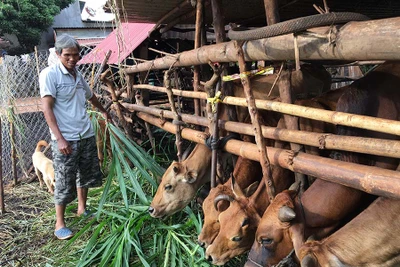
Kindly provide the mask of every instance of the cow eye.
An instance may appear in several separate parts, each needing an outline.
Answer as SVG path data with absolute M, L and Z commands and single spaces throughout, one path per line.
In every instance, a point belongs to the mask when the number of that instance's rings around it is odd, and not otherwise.
M 242 227 L 243 227 L 249 224 L 249 219 L 247 218 L 245 218 L 242 223 Z
M 261 244 L 264 245 L 271 245 L 273 243 L 273 239 L 269 238 L 262 238 L 260 241 Z
M 177 174 L 178 174 L 179 170 L 180 169 L 176 166 L 174 166 L 173 169 L 174 173 Z
M 236 236 L 231 239 L 231 240 L 235 242 L 240 242 L 242 239 L 242 237 L 238 236 Z
M 168 191 L 172 189 L 172 185 L 168 184 L 167 185 L 166 184 L 164 188 L 167 192 Z

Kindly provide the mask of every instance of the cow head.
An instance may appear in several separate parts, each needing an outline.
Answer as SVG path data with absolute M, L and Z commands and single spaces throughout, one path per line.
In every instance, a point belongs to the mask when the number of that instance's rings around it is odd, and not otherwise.
M 220 228 L 219 216 L 221 212 L 222 212 L 229 208 L 230 204 L 234 199 L 234 195 L 231 186 L 231 178 L 225 184 L 221 184 L 214 188 L 210 190 L 209 194 L 203 203 L 203 208 L 204 218 L 203 227 L 199 236 L 198 237 L 198 242 L 202 247 L 206 248 L 212 243 L 219 232 Z M 244 195 L 251 195 L 255 191 L 258 186 L 259 182 L 257 181 L 247 187 L 244 191 Z
M 293 200 L 297 193 L 296 191 L 286 190 L 278 194 L 277 194 L 273 201 L 267 208 L 261 220 L 255 236 L 254 242 L 248 256 L 248 259 L 245 266 L 249 267 L 256 266 L 272 266 L 279 263 L 283 259 L 290 254 L 294 247 L 292 237 L 295 226 L 293 224 L 296 218 L 295 205 Z
M 159 218 L 171 215 L 183 209 L 195 196 L 198 189 L 210 179 L 211 152 L 206 146 L 198 144 L 186 160 L 179 162 L 173 162 L 164 174 L 160 184 L 149 208 L 149 212 L 152 217 Z
M 210 246 L 208 246 L 206 250 L 206 258 L 214 264 L 217 265 L 222 265 L 224 264 L 234 257 L 242 254 L 249 250 L 254 239 L 254 236 L 260 217 L 255 206 L 254 200 L 248 195 L 256 195 L 252 189 L 246 195 L 237 185 L 232 177 L 232 189 L 235 199 L 230 201 L 230 206 L 224 211 L 219 214 L 218 218 L 220 229 L 218 234 Z M 264 186 L 263 183 L 258 186 Z
M 228 208 L 233 197 L 233 194 L 230 188 L 227 184 L 221 184 L 216 187 L 211 189 L 208 196 L 205 199 L 202 205 L 204 216 L 204 220 L 202 229 L 198 237 L 198 242 L 202 247 L 207 248 L 213 241 L 218 234 L 220 228 L 220 224 L 218 218 L 220 213 Z

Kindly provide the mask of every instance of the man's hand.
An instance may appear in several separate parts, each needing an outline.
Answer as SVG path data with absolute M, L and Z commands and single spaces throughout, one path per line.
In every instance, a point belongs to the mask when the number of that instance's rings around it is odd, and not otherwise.
M 112 119 L 109 113 L 107 112 L 101 112 L 103 116 L 107 122 L 112 123 Z
M 68 141 L 67 141 L 63 138 L 59 140 L 57 140 L 57 142 L 58 148 L 61 153 L 67 155 L 72 153 L 72 149 Z

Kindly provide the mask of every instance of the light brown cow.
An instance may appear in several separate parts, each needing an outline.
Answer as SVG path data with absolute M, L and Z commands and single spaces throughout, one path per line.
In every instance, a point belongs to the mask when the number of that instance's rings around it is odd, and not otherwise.
M 231 187 L 231 178 L 225 184 L 221 184 L 210 190 L 209 194 L 205 199 L 202 205 L 204 217 L 203 226 L 201 232 L 198 237 L 198 242 L 202 247 L 207 248 L 213 241 L 219 232 L 220 226 L 218 218 L 220 213 L 228 208 L 230 203 L 230 199 L 234 197 Z M 233 172 L 233 176 L 240 188 L 245 188 L 245 195 L 252 195 L 254 192 L 254 187 L 257 188 L 258 184 L 254 184 L 254 182 L 259 182 L 262 176 L 262 171 L 260 163 L 241 157 L 239 157 L 237 161 Z M 220 195 L 225 197 L 217 199 Z
M 299 250 L 298 256 L 301 261 L 301 265 L 307 267 L 332 267 L 353 266 L 376 267 L 391 267 L 400 266 L 400 200 L 391 199 L 380 197 L 365 210 L 351 221 L 330 236 L 321 241 L 310 241 L 305 243 Z
M 256 234 L 256 239 L 250 252 L 246 266 L 269 266 L 276 264 L 293 250 L 297 251 L 308 237 L 313 236 L 318 239 L 325 237 L 347 220 L 355 216 L 365 203 L 369 203 L 371 197 L 365 193 L 351 188 L 317 179 L 304 193 L 300 199 L 295 193 L 287 191 L 277 195 L 273 202 L 267 209 L 263 216 Z M 400 113 L 400 94 L 398 94 L 398 84 L 400 84 L 400 64 L 394 63 L 387 63 L 377 68 L 372 72 L 347 87 L 337 105 L 337 111 L 347 112 L 355 114 L 361 114 L 394 120 L 398 120 Z M 373 165 L 389 169 L 396 169 L 398 165 L 398 159 L 393 159 L 342 152 L 334 153 L 334 158 L 344 161 Z M 398 138 L 393 136 L 372 132 L 359 130 L 347 127 L 339 127 L 338 134 L 388 138 Z
M 158 218 L 168 216 L 183 209 L 194 197 L 199 188 L 210 179 L 209 175 L 211 152 L 203 145 L 197 145 L 188 159 L 180 163 L 175 162 L 167 169 L 162 178 L 162 181 L 158 188 L 153 200 L 149 208 L 150 216 Z M 293 75 L 292 80 L 294 92 L 299 93 L 307 92 L 307 88 L 314 88 L 317 94 L 324 91 L 329 90 L 331 80 L 329 74 L 324 68 L 310 65 L 304 65 L 301 71 Z M 252 91 L 256 99 L 272 99 L 276 97 L 279 91 L 278 83 L 274 86 L 274 91 L 271 96 L 267 96 L 276 80 L 277 74 L 267 76 L 257 76 L 252 79 Z M 278 113 L 265 111 L 263 117 L 265 125 L 275 127 L 280 117 Z M 248 109 L 244 107 L 236 107 L 238 121 L 243 122 L 248 118 Z M 241 85 L 236 85 L 233 90 L 234 96 L 240 97 L 244 97 L 244 92 Z M 197 179 L 183 179 L 185 176 L 189 177 L 191 173 L 198 173 Z M 207 174 L 207 177 L 200 176 L 200 174 Z M 228 114 L 224 113 L 225 117 Z
M 162 178 L 159 188 L 149 208 L 149 212 L 152 217 L 159 218 L 171 215 L 183 209 L 194 197 L 198 189 L 203 185 L 210 180 L 211 154 L 209 148 L 203 144 L 198 144 L 187 158 L 181 162 L 173 162 L 166 171 Z

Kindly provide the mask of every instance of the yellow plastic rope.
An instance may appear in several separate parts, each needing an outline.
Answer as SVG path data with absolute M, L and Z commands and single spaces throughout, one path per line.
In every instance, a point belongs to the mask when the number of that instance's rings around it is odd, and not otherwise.
M 223 77 L 223 81 L 231 81 L 241 79 L 247 77 L 251 77 L 257 75 L 270 75 L 274 73 L 274 68 L 272 67 L 265 67 L 260 69 L 243 72 L 239 74 L 235 74 L 224 76 Z
M 217 103 L 221 103 L 222 102 L 221 97 L 221 91 L 218 91 L 213 98 L 207 98 L 207 103 L 210 103 L 211 104 L 212 112 L 215 113 L 216 113 L 216 105 Z

